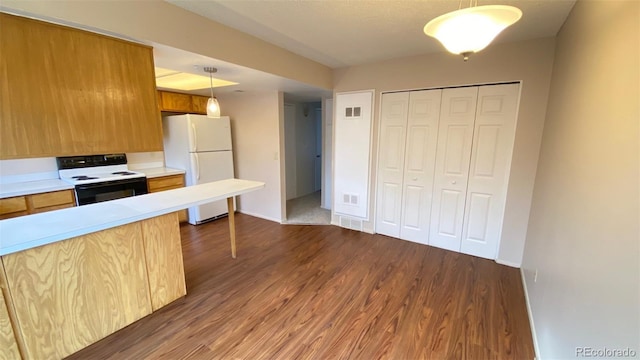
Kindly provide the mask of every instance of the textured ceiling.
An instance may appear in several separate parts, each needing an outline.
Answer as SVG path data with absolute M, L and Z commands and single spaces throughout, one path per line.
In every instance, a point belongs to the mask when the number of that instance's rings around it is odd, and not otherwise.
M 426 36 L 422 30 L 427 21 L 444 13 L 458 9 L 460 2 L 456 0 L 424 0 L 420 1 L 402 0 L 349 0 L 263 1 L 251 0 L 165 0 L 171 3 L 311 59 L 334 68 L 373 62 L 399 57 L 445 51 L 436 40 Z M 556 36 L 576 0 L 529 0 L 485 1 L 479 0 L 478 5 L 500 4 L 518 6 L 523 12 L 522 19 L 499 35 L 495 42 L 511 42 L 543 37 Z M 468 2 L 464 1 L 461 7 L 468 7 Z

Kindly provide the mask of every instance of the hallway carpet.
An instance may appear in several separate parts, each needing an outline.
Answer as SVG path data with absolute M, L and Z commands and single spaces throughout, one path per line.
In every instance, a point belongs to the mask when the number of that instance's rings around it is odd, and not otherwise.
M 307 195 L 287 201 L 287 218 L 284 224 L 301 224 L 322 225 L 326 225 L 330 224 L 331 218 L 331 211 L 320 207 L 321 201 L 321 190 Z

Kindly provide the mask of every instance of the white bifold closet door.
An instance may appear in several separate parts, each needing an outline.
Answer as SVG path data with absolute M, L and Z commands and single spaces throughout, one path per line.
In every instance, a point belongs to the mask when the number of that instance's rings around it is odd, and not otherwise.
M 469 166 L 471 155 L 475 114 L 478 91 L 477 87 L 443 89 L 442 101 L 439 125 L 436 162 L 435 170 L 429 244 L 438 247 L 450 250 L 460 251 Z
M 475 87 L 447 89 L 443 90 L 433 193 L 433 200 L 429 241 L 430 245 L 491 259 L 496 258 L 498 244 L 500 240 L 514 137 L 519 84 L 506 84 Z
M 513 147 L 515 136 L 515 124 L 519 92 L 519 84 L 507 84 L 503 85 L 483 86 L 479 88 L 469 175 L 465 205 L 461 246 L 460 252 L 491 259 L 496 258 L 501 235 Z
M 409 92 L 382 94 L 380 150 L 378 171 L 376 232 L 390 236 L 425 244 L 428 240 L 435 158 L 441 94 L 441 89 Z

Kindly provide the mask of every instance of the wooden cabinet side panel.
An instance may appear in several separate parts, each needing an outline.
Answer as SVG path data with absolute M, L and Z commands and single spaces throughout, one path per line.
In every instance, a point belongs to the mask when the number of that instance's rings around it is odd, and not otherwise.
M 162 132 L 160 114 L 157 107 L 152 50 L 144 46 L 84 31 L 1 13 L 2 31 L 0 35 L 0 77 L 4 80 L 0 85 L 0 158 L 4 159 L 118 152 L 153 151 L 162 150 Z
M 8 283 L 20 327 L 19 331 L 24 340 L 26 357 L 35 359 L 62 358 L 126 326 L 151 312 L 147 274 L 145 265 L 141 226 L 138 222 L 111 229 L 8 255 L 3 257 Z
M 154 311 L 181 297 L 186 295 L 186 288 L 180 234 L 177 213 L 172 213 L 143 221 L 142 226 L 149 283 L 152 306 Z

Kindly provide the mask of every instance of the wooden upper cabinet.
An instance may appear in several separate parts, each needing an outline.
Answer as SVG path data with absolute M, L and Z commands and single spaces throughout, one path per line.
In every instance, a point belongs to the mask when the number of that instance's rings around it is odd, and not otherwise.
M 209 97 L 194 95 L 164 91 L 158 91 L 158 99 L 161 111 L 180 113 L 206 114 L 206 107 Z
M 152 49 L 146 46 L 76 29 L 6 14 L 0 12 L 0 78 L 4 79 L 0 91 L 0 159 L 97 154 L 102 153 L 156 151 L 163 150 L 161 118 L 157 103 Z
M 187 94 L 178 93 L 162 91 L 159 91 L 159 99 L 161 100 L 160 107 L 161 111 L 180 112 L 190 112 L 192 102 L 191 95 Z
M 192 96 L 192 105 L 193 113 L 201 114 L 205 114 L 206 116 L 207 110 L 206 110 L 209 97 L 201 96 L 194 96 L 196 95 Z

